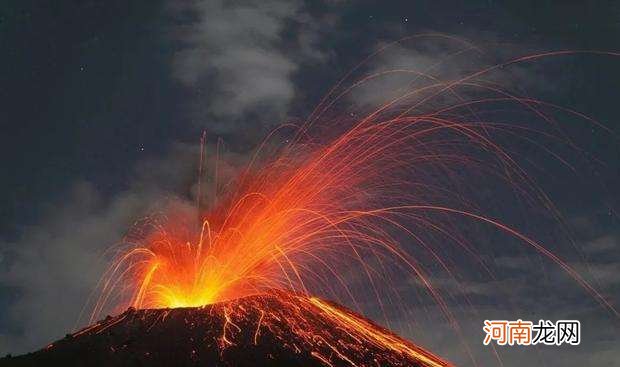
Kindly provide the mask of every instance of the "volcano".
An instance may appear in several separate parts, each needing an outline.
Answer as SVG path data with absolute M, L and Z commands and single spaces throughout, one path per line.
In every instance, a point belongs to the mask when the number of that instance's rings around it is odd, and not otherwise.
M 275 291 L 195 308 L 154 309 L 138 310 L 131 308 L 116 317 L 109 317 L 49 345 L 40 351 L 17 357 L 6 357 L 0 360 L 0 366 L 227 366 L 404 366 L 412 367 L 449 366 L 447 362 L 353 312 L 334 303 L 288 292 Z

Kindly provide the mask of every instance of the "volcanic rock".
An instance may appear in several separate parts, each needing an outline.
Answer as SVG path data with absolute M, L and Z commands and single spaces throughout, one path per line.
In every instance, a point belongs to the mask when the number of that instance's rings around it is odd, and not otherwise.
M 349 310 L 339 305 L 316 298 L 283 292 L 272 292 L 194 308 L 129 310 L 115 317 L 109 317 L 51 344 L 39 351 L 21 356 L 0 358 L 0 366 L 260 366 L 406 366 L 410 367 L 447 366 L 447 362 Z

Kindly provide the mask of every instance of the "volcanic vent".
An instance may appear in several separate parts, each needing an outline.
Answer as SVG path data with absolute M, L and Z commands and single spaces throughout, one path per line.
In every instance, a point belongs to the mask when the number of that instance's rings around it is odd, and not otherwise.
M 129 310 L 115 317 L 109 317 L 31 354 L 1 360 L 0 366 L 56 365 L 71 366 L 366 366 L 447 366 L 448 363 L 341 306 L 316 298 L 278 291 L 195 308 Z

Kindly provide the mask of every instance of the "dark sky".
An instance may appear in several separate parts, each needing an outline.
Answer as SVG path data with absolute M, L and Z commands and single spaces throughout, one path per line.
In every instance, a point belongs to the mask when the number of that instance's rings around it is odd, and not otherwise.
M 171 61 L 178 47 L 168 34 L 175 23 L 160 2 L 77 1 L 64 3 L 29 1 L 16 1 L 3 5 L 1 15 L 3 62 L 3 102 L 4 121 L 1 147 L 7 173 L 1 185 L 8 201 L 2 208 L 2 233 L 15 233 L 22 224 L 36 222 L 36 204 L 59 193 L 76 179 L 94 180 L 102 190 L 118 190 L 128 178 L 132 163 L 146 155 L 161 154 L 171 142 L 178 140 L 196 140 L 196 128 L 178 129 L 179 125 L 187 126 L 183 102 L 192 91 L 183 90 L 171 74 Z M 297 76 L 312 80 L 310 99 L 303 104 L 312 105 L 336 79 L 361 58 L 378 39 L 392 40 L 404 35 L 430 30 L 466 37 L 471 34 L 484 33 L 506 42 L 519 42 L 557 49 L 618 50 L 619 7 L 612 1 L 584 8 L 580 2 L 526 1 L 505 2 L 485 1 L 450 2 L 432 1 L 415 1 L 380 5 L 372 2 L 360 2 L 354 6 L 311 5 L 310 10 L 321 15 L 333 13 L 339 17 L 336 31 L 326 35 L 321 47 L 335 54 L 328 62 L 336 68 L 322 72 L 320 64 L 310 69 L 313 74 Z M 613 118 L 613 95 L 594 97 L 594 89 L 615 87 L 617 68 L 610 67 L 599 70 L 588 65 L 587 69 L 577 71 L 573 78 L 592 94 L 588 100 L 573 96 L 571 106 L 597 112 L 597 119 Z M 585 60 L 584 63 L 601 63 L 601 60 Z
M 86 265 L 71 267 L 59 258 L 89 259 L 95 251 L 114 241 L 145 207 L 144 202 L 166 195 L 188 196 L 197 142 L 204 128 L 211 139 L 224 138 L 230 151 L 243 156 L 273 125 L 288 119 L 304 119 L 332 84 L 381 43 L 424 32 L 438 32 L 464 38 L 484 48 L 490 61 L 550 50 L 620 51 L 620 3 L 612 1 L 585 2 L 581 1 L 474 1 L 314 2 L 269 0 L 265 2 L 175 1 L 8 1 L 0 5 L 0 105 L 2 128 L 0 139 L 2 166 L 0 221 L 0 353 L 30 351 L 67 332 L 96 274 Z M 570 133 L 579 136 L 579 144 L 606 163 L 600 168 L 583 170 L 573 184 L 564 179 L 543 181 L 572 225 L 581 246 L 608 260 L 599 264 L 606 294 L 618 302 L 620 233 L 617 217 L 620 177 L 618 142 L 606 133 L 571 126 Z M 617 103 L 620 80 L 620 58 L 583 55 L 541 62 L 535 67 L 498 80 L 519 89 L 527 87 L 530 95 L 584 112 L 619 133 Z M 594 365 L 620 357 L 612 348 L 617 329 L 587 335 L 589 343 L 565 355 L 553 350 L 540 352 L 547 365 Z M 470 363 L 458 353 L 451 354 L 444 333 L 419 337 L 429 348 L 450 354 L 452 360 Z M 613 318 L 575 300 L 575 307 L 597 328 Z M 432 58 L 438 49 L 426 48 L 409 55 Z M 522 355 L 507 354 L 506 365 L 517 365 Z M 53 302 L 60 292 L 66 292 L 68 306 Z M 474 317 L 475 348 L 482 324 Z M 541 164 L 554 173 L 554 161 Z M 56 318 L 55 307 L 67 310 Z M 446 72 L 458 71 L 460 64 Z
M 3 205 L 2 231 L 13 232 L 20 226 L 36 219 L 36 204 L 61 192 L 76 179 L 94 180 L 103 190 L 117 190 L 127 178 L 128 168 L 142 154 L 141 145 L 152 154 L 161 151 L 166 142 L 178 138 L 177 134 L 171 136 L 179 92 L 169 77 L 169 62 L 172 51 L 163 40 L 164 25 L 160 7 L 129 5 L 125 2 L 101 2 L 79 1 L 63 4 L 22 1 L 2 5 L 2 46 L 5 57 L 3 83 L 7 88 L 3 90 L 4 130 L 2 137 L 3 157 L 20 157 L 6 160 L 11 173 L 2 182 L 2 191 L 7 193 L 8 205 Z

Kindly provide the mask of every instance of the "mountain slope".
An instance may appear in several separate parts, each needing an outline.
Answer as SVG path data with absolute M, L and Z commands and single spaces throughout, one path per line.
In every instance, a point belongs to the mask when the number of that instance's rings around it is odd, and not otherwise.
M 356 366 L 446 366 L 448 363 L 341 306 L 312 297 L 307 297 L 285 292 L 272 292 L 268 294 L 247 297 L 197 308 L 138 310 L 130 309 L 117 317 L 110 317 L 66 337 L 39 351 L 22 356 L 1 359 L 0 366 L 29 366 L 38 365 L 79 366 Z

